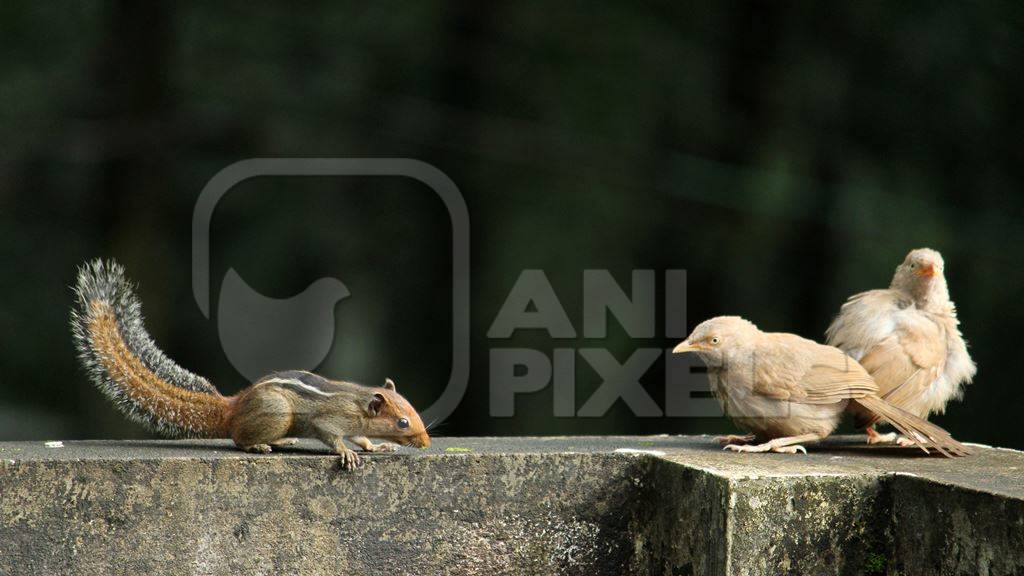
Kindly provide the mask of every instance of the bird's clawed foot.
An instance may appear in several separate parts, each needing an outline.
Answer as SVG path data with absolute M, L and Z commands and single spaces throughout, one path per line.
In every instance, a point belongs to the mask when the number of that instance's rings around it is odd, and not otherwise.
M 866 428 L 867 440 L 867 444 L 871 445 L 878 444 L 889 444 L 898 442 L 898 434 L 894 432 L 885 434 L 881 434 L 874 430 L 874 428 Z
M 746 452 L 751 453 L 772 452 L 794 454 L 799 452 L 805 454 L 807 453 L 805 447 L 800 445 L 793 445 L 781 446 L 773 445 L 771 442 L 755 445 L 745 445 L 729 444 L 724 447 L 725 450 L 730 450 L 736 452 Z
M 754 441 L 757 437 L 753 434 L 743 435 L 731 435 L 719 436 L 715 438 L 719 443 L 724 445 L 737 444 L 747 444 Z
M 725 446 L 724 449 L 736 452 L 747 452 L 751 453 L 770 452 L 793 454 L 798 453 L 807 454 L 806 449 L 799 443 L 803 442 L 816 441 L 822 439 L 818 434 L 808 434 L 777 438 L 765 443 L 754 445 L 744 445 L 730 444 Z
M 896 444 L 901 447 L 911 447 L 916 446 L 919 444 L 912 439 L 902 436 L 898 436 L 895 441 Z
M 776 447 L 772 448 L 772 452 L 793 454 L 800 453 L 807 454 L 805 447 L 801 445 L 792 445 L 788 446 Z
M 894 444 L 901 447 L 911 447 L 919 445 L 913 439 L 900 435 L 895 432 L 881 434 L 870 428 L 866 430 L 867 436 L 867 444 L 871 445 L 878 444 Z

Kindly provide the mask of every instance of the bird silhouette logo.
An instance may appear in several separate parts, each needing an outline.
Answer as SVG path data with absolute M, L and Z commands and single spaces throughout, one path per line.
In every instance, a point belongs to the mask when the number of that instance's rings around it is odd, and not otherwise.
M 468 385 L 470 362 L 469 215 L 466 203 L 454 182 L 436 167 L 418 160 L 405 158 L 251 158 L 236 162 L 222 169 L 208 181 L 197 199 L 192 220 L 192 291 L 200 310 L 206 318 L 211 318 L 210 230 L 214 212 L 218 203 L 228 191 L 241 182 L 258 177 L 324 177 L 367 176 L 400 178 L 414 182 L 438 196 L 448 211 L 452 226 L 451 368 L 448 382 L 435 402 L 419 414 L 428 420 L 440 420 L 451 414 L 462 400 Z M 315 280 L 301 293 L 285 299 L 270 298 L 260 293 L 245 282 L 236 270 L 232 268 L 224 275 L 217 304 L 217 324 L 222 347 L 228 360 L 238 372 L 253 381 L 267 373 L 282 369 L 315 369 L 326 359 L 334 343 L 336 326 L 335 311 L 338 303 L 351 295 L 346 285 L 336 278 L 326 277 Z
M 284 369 L 314 370 L 326 358 L 334 342 L 337 304 L 351 294 L 343 282 L 333 277 L 324 277 L 315 281 L 299 294 L 284 299 L 270 298 L 253 289 L 232 267 L 224 276 L 218 301 L 217 323 L 219 334 L 227 360 L 244 376 L 252 382 L 265 374 Z

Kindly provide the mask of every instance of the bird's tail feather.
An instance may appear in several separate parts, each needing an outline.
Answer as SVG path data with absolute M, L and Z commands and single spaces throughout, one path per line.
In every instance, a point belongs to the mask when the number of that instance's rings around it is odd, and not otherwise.
M 933 448 L 948 457 L 970 455 L 969 449 L 961 443 L 954 439 L 947 431 L 936 425 L 914 415 L 875 396 L 869 396 L 853 400 L 861 405 L 892 425 L 902 434 L 914 442 L 927 453 L 929 448 Z

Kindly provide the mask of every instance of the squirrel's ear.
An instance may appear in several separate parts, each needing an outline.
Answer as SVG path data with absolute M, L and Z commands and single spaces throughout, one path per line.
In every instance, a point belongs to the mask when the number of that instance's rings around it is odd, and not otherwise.
M 385 403 L 385 399 L 383 395 L 379 393 L 375 393 L 369 403 L 367 407 L 367 411 L 370 416 L 374 416 L 378 415 L 381 411 Z
M 396 386 L 394 381 L 390 378 L 386 378 L 385 382 L 384 387 L 385 388 L 389 390 L 394 391 L 396 390 Z

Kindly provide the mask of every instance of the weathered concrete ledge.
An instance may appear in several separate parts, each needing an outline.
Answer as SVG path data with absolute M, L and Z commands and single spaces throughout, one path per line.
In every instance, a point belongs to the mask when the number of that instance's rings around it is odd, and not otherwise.
M 1024 453 L 979 447 L 971 457 L 953 460 L 924 456 L 911 449 L 868 448 L 852 438 L 838 438 L 803 455 L 750 455 L 723 452 L 710 437 L 657 437 L 577 438 L 440 438 L 431 449 L 368 456 L 366 467 L 351 474 L 338 469 L 336 459 L 311 442 L 270 456 L 244 454 L 219 441 L 72 441 L 53 449 L 42 442 L 0 443 L 0 574 L 551 574 L 789 574 L 992 575 L 1024 573 Z

